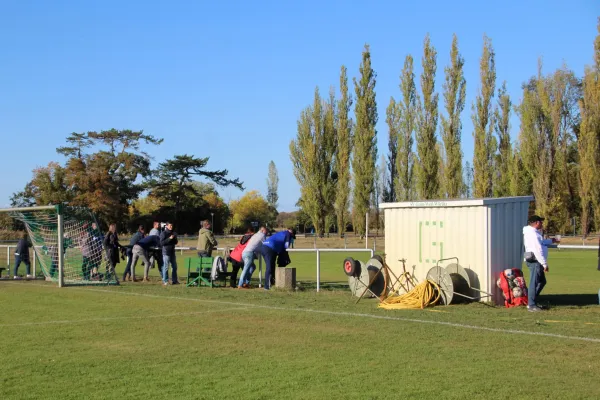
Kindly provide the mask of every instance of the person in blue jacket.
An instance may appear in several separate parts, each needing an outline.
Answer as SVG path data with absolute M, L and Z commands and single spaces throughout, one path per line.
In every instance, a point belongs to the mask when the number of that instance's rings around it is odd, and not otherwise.
M 31 267 L 29 252 L 29 250 L 33 245 L 28 241 L 28 237 L 27 233 L 24 233 L 18 242 L 17 247 L 15 253 L 15 259 L 14 274 L 13 272 L 14 279 L 21 279 L 18 275 L 18 270 L 21 262 L 25 264 L 26 268 L 26 278 L 29 279 L 33 278 L 30 271 Z
M 266 266 L 265 283 L 264 289 L 269 291 L 271 284 L 271 278 L 274 276 L 275 270 L 276 257 L 285 251 L 289 248 L 292 237 L 294 233 L 292 229 L 288 229 L 276 233 L 266 239 L 263 243 L 261 249 L 261 253 L 265 261 Z

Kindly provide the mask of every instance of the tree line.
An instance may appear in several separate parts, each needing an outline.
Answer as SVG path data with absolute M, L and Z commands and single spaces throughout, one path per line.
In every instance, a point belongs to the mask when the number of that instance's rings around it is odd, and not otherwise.
M 298 120 L 296 138 L 290 142 L 290 156 L 301 193 L 298 204 L 302 213 L 307 214 L 319 235 L 330 231 L 345 232 L 351 223 L 356 233 L 365 233 L 365 214 L 370 210 L 377 212 L 379 202 L 534 195 L 533 211 L 547 217 L 547 230 L 558 233 L 572 232 L 574 220 L 577 230 L 585 235 L 600 225 L 600 17 L 597 36 L 594 42 L 594 62 L 579 76 L 565 65 L 551 73 L 545 73 L 540 59 L 537 72 L 522 84 L 522 97 L 517 104 L 508 94 L 506 81 L 498 82 L 495 65 L 496 56 L 491 39 L 484 35 L 475 100 L 471 106 L 474 147 L 473 160 L 464 160 L 461 144 L 463 131 L 461 119 L 466 103 L 467 84 L 463 70 L 466 61 L 460 52 L 457 35 L 453 35 L 449 63 L 445 68 L 441 103 L 435 87 L 437 68 L 437 52 L 428 34 L 424 40 L 418 91 L 413 55 L 406 55 L 400 76 L 398 97 L 392 96 L 386 109 L 388 144 L 386 155 L 377 163 L 377 129 L 378 116 L 375 89 L 377 75 L 372 66 L 370 47 L 365 45 L 357 77 L 353 79 L 354 95 L 350 94 L 346 66 L 341 67 L 338 95 L 332 86 L 326 99 L 316 87 L 312 104 L 303 109 Z M 514 113 L 520 121 L 518 140 L 511 141 L 511 117 Z
M 276 166 L 272 161 L 269 166 L 267 199 L 256 191 L 250 191 L 239 199 L 225 202 L 217 192 L 216 187 L 231 187 L 244 190 L 244 183 L 238 178 L 230 178 L 227 170 L 208 170 L 209 157 L 200 158 L 186 154 L 174 156 L 160 163 L 154 169 L 151 164 L 152 159 L 142 146 L 159 146 L 164 140 L 140 131 L 110 129 L 98 132 L 71 133 L 66 139 L 66 145 L 56 148 L 57 153 L 67 157 L 64 164 L 54 161 L 45 166 L 34 169 L 32 180 L 27 183 L 23 190 L 11 195 L 11 206 L 22 207 L 63 203 L 74 206 L 82 206 L 91 209 L 104 227 L 113 222 L 118 223 L 119 229 L 134 232 L 140 223 L 150 227 L 153 220 L 172 221 L 180 233 L 193 233 L 199 231 L 199 221 L 205 219 L 214 221 L 214 231 L 243 231 L 255 221 L 273 226 L 277 216 L 277 193 L 278 179 Z M 0 222 L 3 228 L 14 228 L 14 222 L 5 219 Z

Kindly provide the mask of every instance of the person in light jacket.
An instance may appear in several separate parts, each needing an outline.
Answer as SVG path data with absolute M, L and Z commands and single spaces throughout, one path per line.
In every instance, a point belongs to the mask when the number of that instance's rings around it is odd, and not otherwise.
M 548 246 L 554 242 L 550 239 L 544 240 L 542 235 L 543 223 L 545 219 L 536 215 L 532 215 L 528 221 L 528 226 L 523 227 L 523 232 L 525 252 L 525 260 L 526 264 L 530 270 L 530 275 L 528 295 L 528 311 L 535 312 L 542 310 L 537 301 L 540 294 L 546 284 L 546 278 L 545 274 L 549 272 L 548 261 Z

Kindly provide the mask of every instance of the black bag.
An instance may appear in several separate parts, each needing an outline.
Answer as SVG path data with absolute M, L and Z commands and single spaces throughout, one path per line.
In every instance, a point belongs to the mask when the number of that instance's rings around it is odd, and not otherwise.
M 537 261 L 537 260 L 534 253 L 532 252 L 525 252 L 524 257 L 526 262 L 528 262 L 532 263 Z

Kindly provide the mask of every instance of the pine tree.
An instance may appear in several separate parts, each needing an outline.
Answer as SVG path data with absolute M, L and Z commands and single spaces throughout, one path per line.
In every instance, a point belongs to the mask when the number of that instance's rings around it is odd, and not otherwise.
M 511 192 L 511 165 L 513 158 L 510 131 L 510 114 L 512 106 L 511 100 L 506 88 L 506 82 L 504 82 L 498 93 L 498 103 L 495 112 L 495 120 L 496 124 L 495 128 L 498 142 L 498 152 L 495 157 L 494 178 L 494 183 L 493 187 L 494 197 L 503 197 L 510 196 Z
M 279 183 L 278 172 L 276 166 L 272 159 L 269 164 L 268 170 L 267 187 L 267 201 L 273 209 L 277 209 L 278 205 L 278 181 Z
M 581 202 L 581 222 L 583 234 L 587 235 L 593 216 L 596 232 L 600 231 L 600 106 L 600 17 L 598 23 L 598 34 L 594 43 L 595 56 L 594 57 L 594 66 L 586 68 L 583 80 L 583 96 L 579 104 L 581 115 L 581 126 L 578 144 L 580 163 L 579 177 Z
M 398 163 L 397 157 L 398 153 L 398 144 L 400 132 L 400 122 L 399 107 L 392 96 L 390 102 L 386 110 L 386 119 L 389 134 L 388 143 L 389 152 L 387 162 L 384 164 L 387 169 L 385 176 L 384 185 L 382 188 L 382 200 L 385 202 L 396 202 L 396 185 L 398 181 L 397 165 Z
M 495 140 L 492 133 L 494 128 L 492 109 L 491 105 L 495 89 L 496 72 L 495 71 L 495 54 L 490 40 L 484 35 L 484 40 L 483 53 L 480 62 L 480 69 L 481 87 L 472 109 L 473 112 L 472 117 L 474 128 L 474 159 L 473 163 L 474 173 L 474 197 L 490 197 L 492 193 L 493 161 L 494 147 Z
M 371 66 L 371 55 L 369 46 L 365 45 L 362 55 L 362 61 L 359 69 L 360 73 L 360 80 L 354 79 L 356 101 L 355 110 L 356 122 L 353 145 L 354 149 L 352 164 L 352 169 L 354 174 L 353 201 L 355 216 L 355 232 L 365 233 L 364 218 L 368 210 L 374 188 L 375 165 L 377 156 L 376 137 L 376 124 L 378 119 L 375 95 L 376 74 Z
M 348 91 L 347 72 L 346 67 L 342 66 L 340 76 L 340 84 L 341 98 L 338 102 L 337 135 L 337 148 L 335 162 L 335 169 L 337 173 L 337 181 L 335 193 L 335 210 L 337 219 L 338 233 L 341 235 L 345 232 L 347 223 L 346 216 L 348 211 L 350 192 L 350 167 L 352 132 L 352 121 L 349 117 L 350 109 L 352 105 L 352 99 Z
M 454 35 L 450 54 L 451 58 L 451 65 L 445 68 L 445 73 L 444 94 L 445 106 L 448 117 L 441 115 L 442 135 L 445 156 L 444 159 L 443 178 L 441 186 L 443 194 L 449 198 L 458 198 L 463 190 L 461 136 L 462 123 L 461 125 L 460 115 L 465 106 L 466 84 L 463 73 L 464 59 L 459 53 L 457 39 L 456 35 Z
M 435 49 L 431 44 L 429 35 L 427 35 L 424 42 L 424 52 L 422 60 L 423 71 L 421 75 L 421 84 L 423 103 L 419 103 L 417 128 L 416 132 L 417 150 L 419 162 L 417 168 L 417 184 L 418 194 L 420 199 L 431 199 L 439 196 L 439 189 L 438 170 L 439 166 L 438 153 L 436 150 L 437 141 L 436 134 L 438 115 L 438 95 L 434 90 L 436 70 L 436 59 L 437 53 Z
M 415 189 L 414 172 L 413 133 L 415 129 L 417 106 L 417 98 L 415 82 L 415 78 L 413 70 L 413 59 L 411 55 L 407 55 L 405 61 L 401 77 L 400 89 L 401 93 L 401 101 L 396 103 L 399 121 L 399 128 L 397 149 L 396 168 L 398 175 L 396 185 L 396 199 L 400 201 L 414 200 L 415 196 Z

